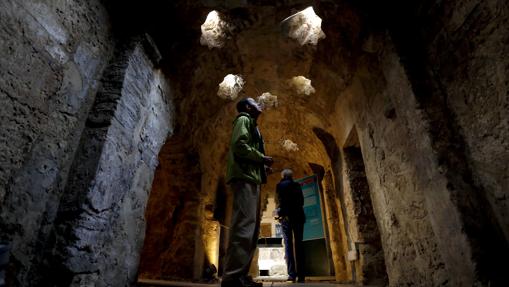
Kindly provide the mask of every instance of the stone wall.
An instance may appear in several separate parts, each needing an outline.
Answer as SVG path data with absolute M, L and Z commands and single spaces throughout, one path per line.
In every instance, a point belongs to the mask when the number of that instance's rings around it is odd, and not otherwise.
M 28 286 L 30 281 L 28 277 L 29 271 L 39 260 L 57 211 L 59 199 L 62 195 L 70 166 L 89 110 L 94 100 L 102 72 L 111 56 L 113 48 L 108 15 L 99 1 L 43 1 L 7 0 L 0 3 L 0 132 L 0 237 L 12 244 L 11 272 L 17 274 L 16 285 Z
M 275 169 L 291 166 L 299 173 L 309 172 L 309 163 L 322 165 L 326 171 L 325 191 L 331 248 L 338 280 L 362 279 L 361 268 L 380 256 L 364 249 L 358 262 L 346 261 L 347 251 L 375 228 L 372 221 L 363 223 L 359 217 L 369 198 L 355 196 L 344 151 L 353 130 L 358 135 L 373 211 L 380 234 L 390 286 L 502 284 L 509 237 L 507 157 L 509 153 L 508 78 L 509 4 L 505 0 L 433 1 L 321 1 L 317 4 L 301 0 L 284 4 L 226 3 L 223 9 L 235 28 L 221 50 L 198 46 L 200 23 L 217 2 L 200 1 L 142 7 L 123 14 L 112 1 L 107 1 L 123 22 L 115 28 L 122 35 L 151 28 L 165 48 L 165 69 L 172 81 L 178 106 L 179 130 L 163 148 L 146 214 L 149 226 L 141 263 L 142 277 L 199 279 L 204 264 L 217 263 L 224 251 L 224 237 L 217 234 L 217 220 L 226 225 L 227 211 L 221 219 L 213 217 L 218 206 L 217 186 L 221 184 L 235 103 L 216 97 L 217 85 L 227 73 L 242 74 L 247 82 L 242 95 L 259 96 L 263 91 L 278 95 L 279 107 L 266 111 L 259 122 L 269 153 L 276 158 Z M 118 46 L 115 55 L 109 18 L 100 2 L 6 0 L 0 3 L 0 149 L 0 239 L 13 243 L 11 274 L 16 274 L 12 285 L 69 285 L 126 286 L 135 280 L 144 230 L 143 214 L 162 143 L 173 128 L 169 84 L 155 65 L 160 54 L 145 37 Z M 278 29 L 281 20 L 311 3 L 322 18 L 325 37 L 315 46 L 300 46 L 283 37 Z M 316 92 L 304 98 L 285 85 L 290 78 L 302 75 L 311 80 Z M 299 144 L 298 154 L 282 150 L 280 141 L 288 138 Z M 272 176 L 263 194 L 268 195 L 278 177 Z
M 383 285 L 387 283 L 387 276 L 383 250 L 381 245 L 380 236 L 371 201 L 371 196 L 367 180 L 361 151 L 358 145 L 358 139 L 354 139 L 357 143 L 343 149 L 345 166 L 344 174 L 345 178 L 344 183 L 345 193 L 349 196 L 345 196 L 346 206 L 349 213 L 349 221 L 350 232 L 352 236 L 351 250 L 358 252 L 358 258 L 355 265 L 355 278 L 357 282 L 370 285 Z M 355 129 L 350 136 L 357 137 Z
M 165 144 L 159 156 L 160 164 L 157 169 L 145 216 L 147 221 L 147 231 L 145 241 L 141 255 L 140 270 L 140 277 L 147 279 L 193 279 L 195 275 L 195 264 L 203 264 L 195 258 L 195 253 L 203 253 L 201 234 L 201 220 L 202 216 L 200 195 L 201 175 L 199 160 L 197 154 L 193 153 L 186 136 L 176 134 Z M 198 278 L 202 275 L 197 273 Z
M 94 283 L 100 286 L 108 285 L 123 286 L 136 279 L 139 250 L 144 231 L 143 212 L 154 169 L 157 163 L 157 154 L 170 128 L 170 118 L 168 88 L 160 72 L 156 71 L 139 46 L 117 58 L 106 70 L 101 87 L 87 121 L 62 199 L 46 203 L 59 211 L 51 218 L 43 218 L 48 221 L 47 231 L 50 235 L 39 239 L 42 256 L 33 261 L 31 266 L 16 258 L 17 253 L 23 251 L 14 246 L 14 265 L 19 269 L 16 273 L 18 285 L 27 286 L 58 284 L 64 286 Z M 23 268 L 31 268 L 28 273 Z
M 348 244 L 347 235 L 344 227 L 344 219 L 341 213 L 341 209 L 335 187 L 332 173 L 329 169 L 325 174 L 322 186 L 324 187 L 323 195 L 323 206 L 324 206 L 328 231 L 328 242 L 330 245 L 331 252 L 334 269 L 334 273 L 336 280 L 343 282 L 351 281 L 352 279 L 351 265 L 347 263 L 347 259 L 345 254 L 347 254 Z
M 444 284 L 449 280 L 438 245 L 441 239 L 436 237 L 432 228 L 429 207 L 426 203 L 426 195 L 432 192 L 428 189 L 433 188 L 435 193 L 445 193 L 445 183 L 438 180 L 439 176 L 437 164 L 430 149 L 426 144 L 427 140 L 424 126 L 425 118 L 419 116 L 419 111 L 411 100 L 412 94 L 399 63 L 389 50 L 384 56 L 384 75 L 387 85 L 376 101 L 371 102 L 366 111 L 370 118 L 358 126 L 363 130 L 360 141 L 366 163 L 366 171 L 372 194 L 374 209 L 377 214 L 382 238 L 390 284 L 395 286 L 411 282 L 417 285 L 437 285 Z M 387 118 L 384 113 L 384 108 L 388 101 L 395 105 L 395 119 Z
M 358 69 L 352 83 L 337 102 L 336 116 L 341 120 L 334 130 L 340 143 L 348 141 L 349 132 L 355 127 L 358 132 L 374 210 L 381 236 L 390 286 L 410 284 L 421 285 L 436 285 L 447 284 L 462 285 L 485 284 L 489 282 L 503 282 L 498 269 L 494 264 L 503 265 L 501 255 L 496 256 L 490 250 L 500 247 L 500 254 L 504 254 L 505 250 L 490 209 L 486 205 L 482 195 L 483 187 L 475 184 L 476 169 L 464 164 L 469 162 L 470 154 L 462 148 L 463 133 L 468 134 L 456 121 L 453 110 L 443 103 L 450 103 L 435 79 L 420 75 L 428 66 L 409 55 L 406 44 L 396 33 L 391 37 L 385 37 L 383 33 L 371 35 L 379 48 L 372 51 L 367 51 L 357 59 Z M 504 130 L 498 130 L 500 138 L 504 138 Z M 488 237 L 492 239 L 493 247 L 488 246 Z M 504 124 L 503 120 L 493 120 L 498 124 Z M 497 95 L 485 96 L 491 100 Z M 487 260 L 489 253 L 493 262 Z M 468 119 L 476 118 L 472 113 Z M 397 49 L 392 48 L 395 41 Z
M 170 88 L 163 75 L 146 56 L 153 51 L 146 52 L 142 45 L 144 38 L 141 43 L 136 40 L 133 45 L 119 47 L 114 59 L 107 68 L 102 79 L 102 87 L 96 98 L 88 119 L 71 171 L 65 195 L 60 204 L 56 222 L 53 253 L 45 263 L 49 271 L 43 284 L 57 284 L 63 286 L 80 286 L 93 284 L 95 286 L 128 286 L 137 280 L 138 263 L 145 231 L 144 212 L 150 190 L 159 151 L 172 129 L 172 119 L 173 115 Z M 60 273 L 56 277 L 53 272 Z
M 390 285 L 448 284 L 461 285 L 486 284 L 500 284 L 505 281 L 502 269 L 507 252 L 506 194 L 507 184 L 507 115 L 507 72 L 504 53 L 507 40 L 507 3 L 500 1 L 452 1 L 447 2 L 421 1 L 414 3 L 395 1 L 390 5 L 371 5 L 364 31 L 360 35 L 361 45 L 352 43 L 363 52 L 355 54 L 356 72 L 349 86 L 337 97 L 331 130 L 341 144 L 348 142 L 348 134 L 355 125 L 358 131 L 376 218 L 381 234 Z M 380 27 L 386 26 L 389 33 L 387 39 Z
M 347 255 L 351 241 L 351 237 L 348 228 L 348 215 L 345 206 L 343 182 L 340 177 L 342 170 L 342 164 L 340 151 L 335 138 L 327 132 L 319 128 L 314 127 L 313 131 L 317 137 L 321 142 L 327 153 L 329 161 L 326 166 L 328 171 L 324 172 L 322 183 L 323 189 L 323 206 L 324 206 L 328 231 L 328 236 L 334 268 L 334 274 L 337 281 L 344 282 L 349 282 L 353 280 L 352 265 L 347 260 Z M 319 174 L 316 170 L 314 174 Z
M 507 96 L 507 85 L 509 76 L 507 54 L 508 48 L 506 44 L 509 38 L 507 26 L 509 22 L 508 3 L 504 1 L 490 0 L 492 1 L 451 1 L 447 3 L 420 3 L 413 13 L 416 17 L 415 27 L 419 36 L 414 37 L 422 47 L 419 52 L 427 53 L 422 59 L 433 83 L 428 90 L 443 100 L 465 144 L 466 159 L 472 170 L 473 182 L 477 187 L 483 189 L 503 230 L 506 240 L 509 240 L 508 193 L 508 175 L 506 171 L 509 147 L 506 140 L 509 134 L 507 111 L 509 100 Z M 408 68 L 412 69 L 411 59 L 407 64 Z M 437 19 L 441 19 L 440 26 L 436 25 Z M 411 76 L 415 77 L 414 71 L 410 71 Z M 402 47 L 403 53 L 409 53 Z
M 423 126 L 424 119 L 420 116 L 409 84 L 397 55 L 390 47 L 390 41 L 386 41 L 386 48 L 365 53 L 358 58 L 358 69 L 352 83 L 338 99 L 335 116 L 338 120 L 334 130 L 340 146 L 349 146 L 349 137 L 356 128 L 364 162 L 374 214 L 380 234 L 388 278 L 390 286 L 403 286 L 408 284 L 437 286 L 446 283 L 451 279 L 448 275 L 438 245 L 438 241 L 433 231 L 424 196 L 438 171 L 431 150 L 423 150 L 427 141 Z M 379 47 L 383 47 L 384 39 L 383 35 L 371 35 Z M 355 199 L 347 185 L 345 189 L 345 197 Z M 442 187 L 435 180 L 433 187 L 438 192 Z M 354 230 L 360 228 L 359 222 L 352 222 Z M 355 212 L 350 211 L 349 217 L 356 218 Z M 426 169 L 419 170 L 421 161 Z
M 430 133 L 430 144 L 436 156 L 441 174 L 445 175 L 447 192 L 441 197 L 429 197 L 433 228 L 439 239 L 444 258 L 453 271 L 464 274 L 475 269 L 474 280 L 478 280 L 484 284 L 506 284 L 505 259 L 509 254 L 509 222 L 507 218 L 507 188 L 508 184 L 506 168 L 509 148 L 507 141 L 509 134 L 507 84 L 509 74 L 506 57 L 508 36 L 507 29 L 509 21 L 508 5 L 506 1 L 450 1 L 446 3 L 437 3 L 430 1 L 421 1 L 403 6 L 408 12 L 404 15 L 396 13 L 392 18 L 407 25 L 394 25 L 390 28 L 391 34 L 423 114 L 429 121 L 427 128 Z M 464 238 L 460 248 L 450 240 L 453 228 Z M 451 208 L 456 211 L 457 223 L 451 223 Z M 473 264 L 467 268 L 464 263 L 470 260 Z
M 428 50 L 434 63 L 438 63 L 433 70 L 434 74 L 445 94 L 448 105 L 454 116 L 464 140 L 468 163 L 472 169 L 472 179 L 475 185 L 483 190 L 505 237 L 505 241 L 509 241 L 509 174 L 507 170 L 509 159 L 509 112 L 509 60 L 506 56 L 509 51 L 508 43 L 509 39 L 509 4 L 505 1 L 471 1 L 467 3 L 457 2 L 446 5 L 442 11 L 433 11 L 439 17 L 449 19 L 441 29 L 430 35 Z

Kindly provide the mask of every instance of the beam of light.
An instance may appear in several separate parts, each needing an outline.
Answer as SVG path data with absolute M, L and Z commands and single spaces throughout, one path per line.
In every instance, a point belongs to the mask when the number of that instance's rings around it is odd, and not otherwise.
M 281 146 L 284 147 L 282 148 L 289 152 L 294 152 L 299 151 L 299 148 L 297 144 L 291 140 L 290 139 L 286 139 L 281 142 Z
M 319 40 L 325 38 L 325 35 L 321 28 L 322 19 L 318 16 L 316 14 L 313 8 L 311 6 L 289 17 L 282 21 L 283 26 L 285 26 L 288 31 L 288 36 L 298 41 L 300 45 L 311 44 L 316 46 Z
M 227 23 L 221 19 L 219 13 L 213 9 L 207 16 L 206 20 L 201 26 L 201 30 L 202 34 L 200 40 L 200 44 L 207 46 L 211 49 L 214 48 L 221 48 L 224 44 L 226 37 L 226 31 L 228 27 Z
M 270 93 L 270 92 L 266 92 L 257 98 L 257 102 L 265 109 L 270 108 L 274 108 L 278 106 L 278 101 L 277 96 Z
M 219 85 L 217 95 L 221 98 L 225 99 L 232 100 L 236 99 L 243 88 L 245 83 L 245 82 L 241 76 L 239 75 L 228 74 Z
M 289 85 L 294 89 L 297 94 L 310 96 L 308 95 L 315 93 L 315 89 L 314 88 L 311 84 L 311 80 L 308 79 L 303 76 L 296 76 L 291 79 Z

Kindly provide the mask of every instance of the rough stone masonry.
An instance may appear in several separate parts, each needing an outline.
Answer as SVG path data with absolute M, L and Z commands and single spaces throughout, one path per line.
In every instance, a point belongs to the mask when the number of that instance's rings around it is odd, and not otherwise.
M 507 286 L 506 259 L 509 255 L 509 174 L 506 167 L 509 160 L 509 58 L 509 4 L 506 0 L 328 1 L 293 0 L 285 1 L 180 1 L 54 0 L 5 0 L 0 2 L 0 241 L 10 244 L 10 256 L 6 272 L 9 286 L 133 286 L 139 278 L 191 281 L 204 279 L 204 270 L 214 264 L 221 270 L 233 197 L 224 181 L 226 154 L 237 99 L 246 96 L 277 95 L 277 105 L 265 111 L 258 124 L 266 140 L 267 153 L 275 158 L 274 170 L 291 167 L 297 177 L 315 174 L 319 177 L 328 264 L 324 270 L 337 281 L 362 284 L 376 282 L 393 286 Z M 326 37 L 303 45 L 289 35 L 281 21 L 294 14 L 302 15 L 294 28 L 304 32 L 310 5 L 321 20 L 319 27 Z M 210 48 L 200 44 L 201 27 L 214 9 L 228 28 L 219 46 Z M 217 96 L 220 84 L 229 74 L 243 77 L 236 98 Z M 268 203 L 279 177 L 272 175 L 261 196 Z M 305 79 L 314 92 L 304 93 L 293 86 L 292 79 Z M 296 145 L 299 150 L 283 148 L 285 139 Z

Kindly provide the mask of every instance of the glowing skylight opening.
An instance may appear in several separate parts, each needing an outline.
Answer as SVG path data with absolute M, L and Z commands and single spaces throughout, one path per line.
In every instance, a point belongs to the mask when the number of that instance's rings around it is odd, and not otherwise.
M 278 106 L 278 102 L 277 97 L 276 95 L 272 95 L 270 92 L 266 92 L 257 98 L 257 102 L 263 106 L 265 108 L 274 108 Z
M 308 96 L 316 92 L 314 88 L 311 84 L 311 80 L 308 79 L 303 76 L 295 76 L 297 77 L 293 77 L 290 81 L 290 86 L 294 89 L 296 93 L 300 95 L 304 95 Z
M 201 30 L 202 34 L 200 40 L 200 44 L 207 46 L 211 49 L 212 48 L 221 48 L 224 44 L 226 37 L 226 32 L 228 28 L 228 24 L 220 18 L 218 11 L 212 10 L 208 15 L 205 21 L 201 26 Z
M 281 142 L 282 148 L 289 152 L 295 152 L 299 151 L 299 148 L 297 144 L 291 140 L 290 139 L 286 139 Z
M 220 98 L 226 99 L 228 100 L 232 100 L 236 99 L 243 88 L 245 83 L 245 82 L 241 76 L 239 75 L 227 74 L 229 75 L 225 76 L 223 81 L 219 84 L 219 88 L 217 94 Z
M 288 30 L 288 36 L 298 41 L 300 45 L 311 44 L 316 46 L 319 40 L 325 38 L 325 35 L 321 28 L 322 19 L 318 16 L 316 14 L 312 6 L 307 8 L 285 19 L 282 23 L 287 26 Z

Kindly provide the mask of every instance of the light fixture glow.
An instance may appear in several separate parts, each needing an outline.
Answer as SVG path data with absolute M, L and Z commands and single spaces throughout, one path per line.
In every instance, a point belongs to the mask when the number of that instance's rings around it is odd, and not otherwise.
M 205 231 L 203 233 L 203 241 L 205 249 L 205 254 L 209 263 L 214 264 L 217 268 L 218 264 L 219 244 L 219 233 L 220 227 L 218 221 L 208 221 L 206 225 Z

